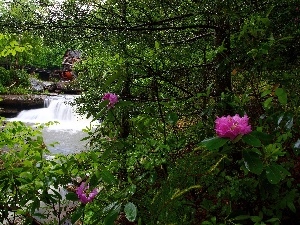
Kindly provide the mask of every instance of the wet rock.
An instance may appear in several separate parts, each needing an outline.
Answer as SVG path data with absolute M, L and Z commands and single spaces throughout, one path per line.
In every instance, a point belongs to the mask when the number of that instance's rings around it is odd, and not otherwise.
M 14 117 L 21 111 L 27 109 L 43 108 L 44 106 L 44 99 L 48 96 L 46 95 L 1 95 L 0 98 L 2 99 L 0 102 L 0 116 L 6 117 L 9 118 Z

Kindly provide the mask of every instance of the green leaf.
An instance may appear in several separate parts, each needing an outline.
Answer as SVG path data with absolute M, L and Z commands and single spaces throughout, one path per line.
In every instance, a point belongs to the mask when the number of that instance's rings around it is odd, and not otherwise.
M 74 213 L 72 214 L 71 221 L 73 225 L 83 214 L 85 208 L 83 207 L 85 206 L 81 206 L 79 207 L 78 207 Z
M 38 210 L 40 208 L 40 204 L 41 202 L 39 198 L 35 197 L 35 198 L 31 206 L 31 212 L 33 215 L 37 208 Z
M 111 153 L 112 148 L 111 150 L 111 148 L 109 148 L 105 149 L 105 150 L 101 156 L 101 159 L 105 159 L 109 157 Z
M 233 219 L 236 220 L 246 220 L 250 218 L 250 216 L 248 215 L 241 215 L 237 216 Z
M 263 97 L 270 94 L 272 91 L 270 90 L 266 90 L 261 93 L 261 97 Z
M 158 50 L 159 50 L 160 46 L 159 42 L 157 41 L 155 41 L 155 49 Z
M 19 45 L 20 44 L 16 41 L 11 41 L 10 44 L 10 46 L 14 47 Z
M 258 154 L 249 150 L 244 150 L 243 152 L 243 156 L 245 167 L 251 172 L 258 175 L 262 173 L 263 169 L 263 164 Z
M 133 195 L 136 191 L 136 185 L 132 184 L 127 190 L 127 192 L 129 195 Z
M 275 91 L 276 96 L 277 96 L 279 101 L 282 105 L 286 105 L 287 103 L 287 95 L 286 91 L 282 88 L 277 88 Z
M 293 202 L 289 201 L 287 203 L 288 208 L 293 212 L 296 213 L 296 208 Z
M 269 98 L 265 100 L 263 104 L 265 108 L 269 108 L 271 101 L 272 103 L 273 97 L 269 97 Z
M 262 219 L 261 217 L 257 216 L 251 216 L 251 220 L 256 223 L 260 222 Z
M 218 149 L 227 143 L 228 139 L 224 138 L 214 137 L 212 138 L 206 139 L 201 142 L 200 144 L 204 146 L 209 150 L 213 150 Z
M 10 51 L 13 56 L 15 56 L 16 55 L 16 51 L 12 49 L 10 50 L 12 51 Z
M 277 218 L 272 218 L 267 220 L 264 222 L 273 223 L 279 221 L 281 221 Z
M 249 134 L 243 136 L 242 139 L 244 142 L 255 147 L 257 147 L 261 146 L 261 144 L 260 140 L 255 136 L 251 134 L 253 133 L 249 133 Z
M 272 141 L 273 138 L 272 135 L 264 133 L 265 132 L 256 131 L 252 131 L 251 134 L 252 135 L 254 136 L 264 143 L 264 142 L 268 142 L 267 143 Z
M 23 178 L 27 180 L 32 180 L 32 173 L 30 172 L 23 172 L 19 174 L 19 177 Z
M 124 210 L 125 214 L 127 219 L 132 222 L 135 221 L 137 214 L 137 209 L 135 205 L 133 203 L 129 202 L 125 205 Z
M 280 182 L 282 180 L 288 175 L 290 175 L 290 174 L 285 168 L 280 165 L 274 163 L 266 167 L 266 174 L 268 181 L 272 184 L 276 184 Z
M 129 101 L 120 101 L 116 104 L 118 104 L 118 106 L 128 106 L 133 105 L 133 102 Z
M 114 205 L 113 208 L 112 208 L 104 219 L 104 225 L 114 225 L 115 223 L 115 221 L 119 214 L 121 207 L 121 205 L 117 204 L 119 205 Z
M 26 160 L 23 162 L 23 166 L 26 168 L 31 168 L 32 166 L 32 162 L 28 160 Z
M 66 198 L 67 200 L 76 201 L 78 200 L 78 198 L 77 194 L 73 192 L 70 192 L 66 194 Z
M 116 72 L 113 74 L 105 81 L 104 86 L 105 87 L 107 87 L 108 86 L 120 77 L 120 72 Z
M 105 168 L 103 168 L 101 172 L 101 177 L 103 181 L 109 184 L 116 184 L 117 182 L 116 178 Z
M 200 224 L 203 225 L 213 225 L 213 223 L 209 221 L 204 221 Z

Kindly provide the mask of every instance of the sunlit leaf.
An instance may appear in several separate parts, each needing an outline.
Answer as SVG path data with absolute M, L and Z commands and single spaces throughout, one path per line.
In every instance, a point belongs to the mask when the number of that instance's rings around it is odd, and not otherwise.
M 226 138 L 213 137 L 213 138 L 206 139 L 201 142 L 200 144 L 204 146 L 209 150 L 214 150 L 218 149 L 227 143 L 228 139 Z
M 124 208 L 124 211 L 127 219 L 132 222 L 135 221 L 137 214 L 137 209 L 135 205 L 132 203 L 130 202 L 126 204 Z

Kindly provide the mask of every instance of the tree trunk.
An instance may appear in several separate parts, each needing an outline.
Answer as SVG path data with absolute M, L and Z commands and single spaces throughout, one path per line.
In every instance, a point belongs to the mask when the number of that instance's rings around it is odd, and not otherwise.
M 216 57 L 216 62 L 215 60 L 216 68 L 216 74 L 215 78 L 216 84 L 216 95 L 218 99 L 218 101 L 221 101 L 221 97 L 222 93 L 230 95 L 232 91 L 231 74 L 230 49 L 230 27 L 229 22 L 225 19 L 221 20 L 219 20 L 218 25 L 215 31 L 216 33 L 215 39 L 215 43 L 216 47 L 224 46 L 224 50 L 219 52 Z M 232 108 L 228 103 L 228 99 L 223 103 L 225 104 L 220 113 L 224 114 L 230 114 L 234 113 Z

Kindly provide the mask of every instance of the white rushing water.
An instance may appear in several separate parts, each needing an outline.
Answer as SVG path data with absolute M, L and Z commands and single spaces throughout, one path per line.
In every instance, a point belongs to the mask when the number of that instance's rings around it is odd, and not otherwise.
M 75 112 L 75 108 L 68 104 L 73 101 L 76 96 L 72 95 L 59 95 L 57 96 L 50 96 L 44 100 L 44 108 L 25 110 L 21 111 L 15 118 L 9 119 L 12 121 L 21 121 L 29 124 L 46 123 L 50 121 L 56 121 L 59 123 L 51 125 L 43 130 L 43 135 L 45 143 L 50 151 L 55 154 L 56 153 L 61 153 L 66 154 L 75 153 L 84 150 L 86 142 L 79 141 L 87 135 L 81 130 L 87 127 L 93 126 L 97 123 L 95 122 L 92 123 L 92 119 L 88 119 L 83 116 L 81 116 Z M 55 142 L 59 142 L 54 147 L 50 145 Z

